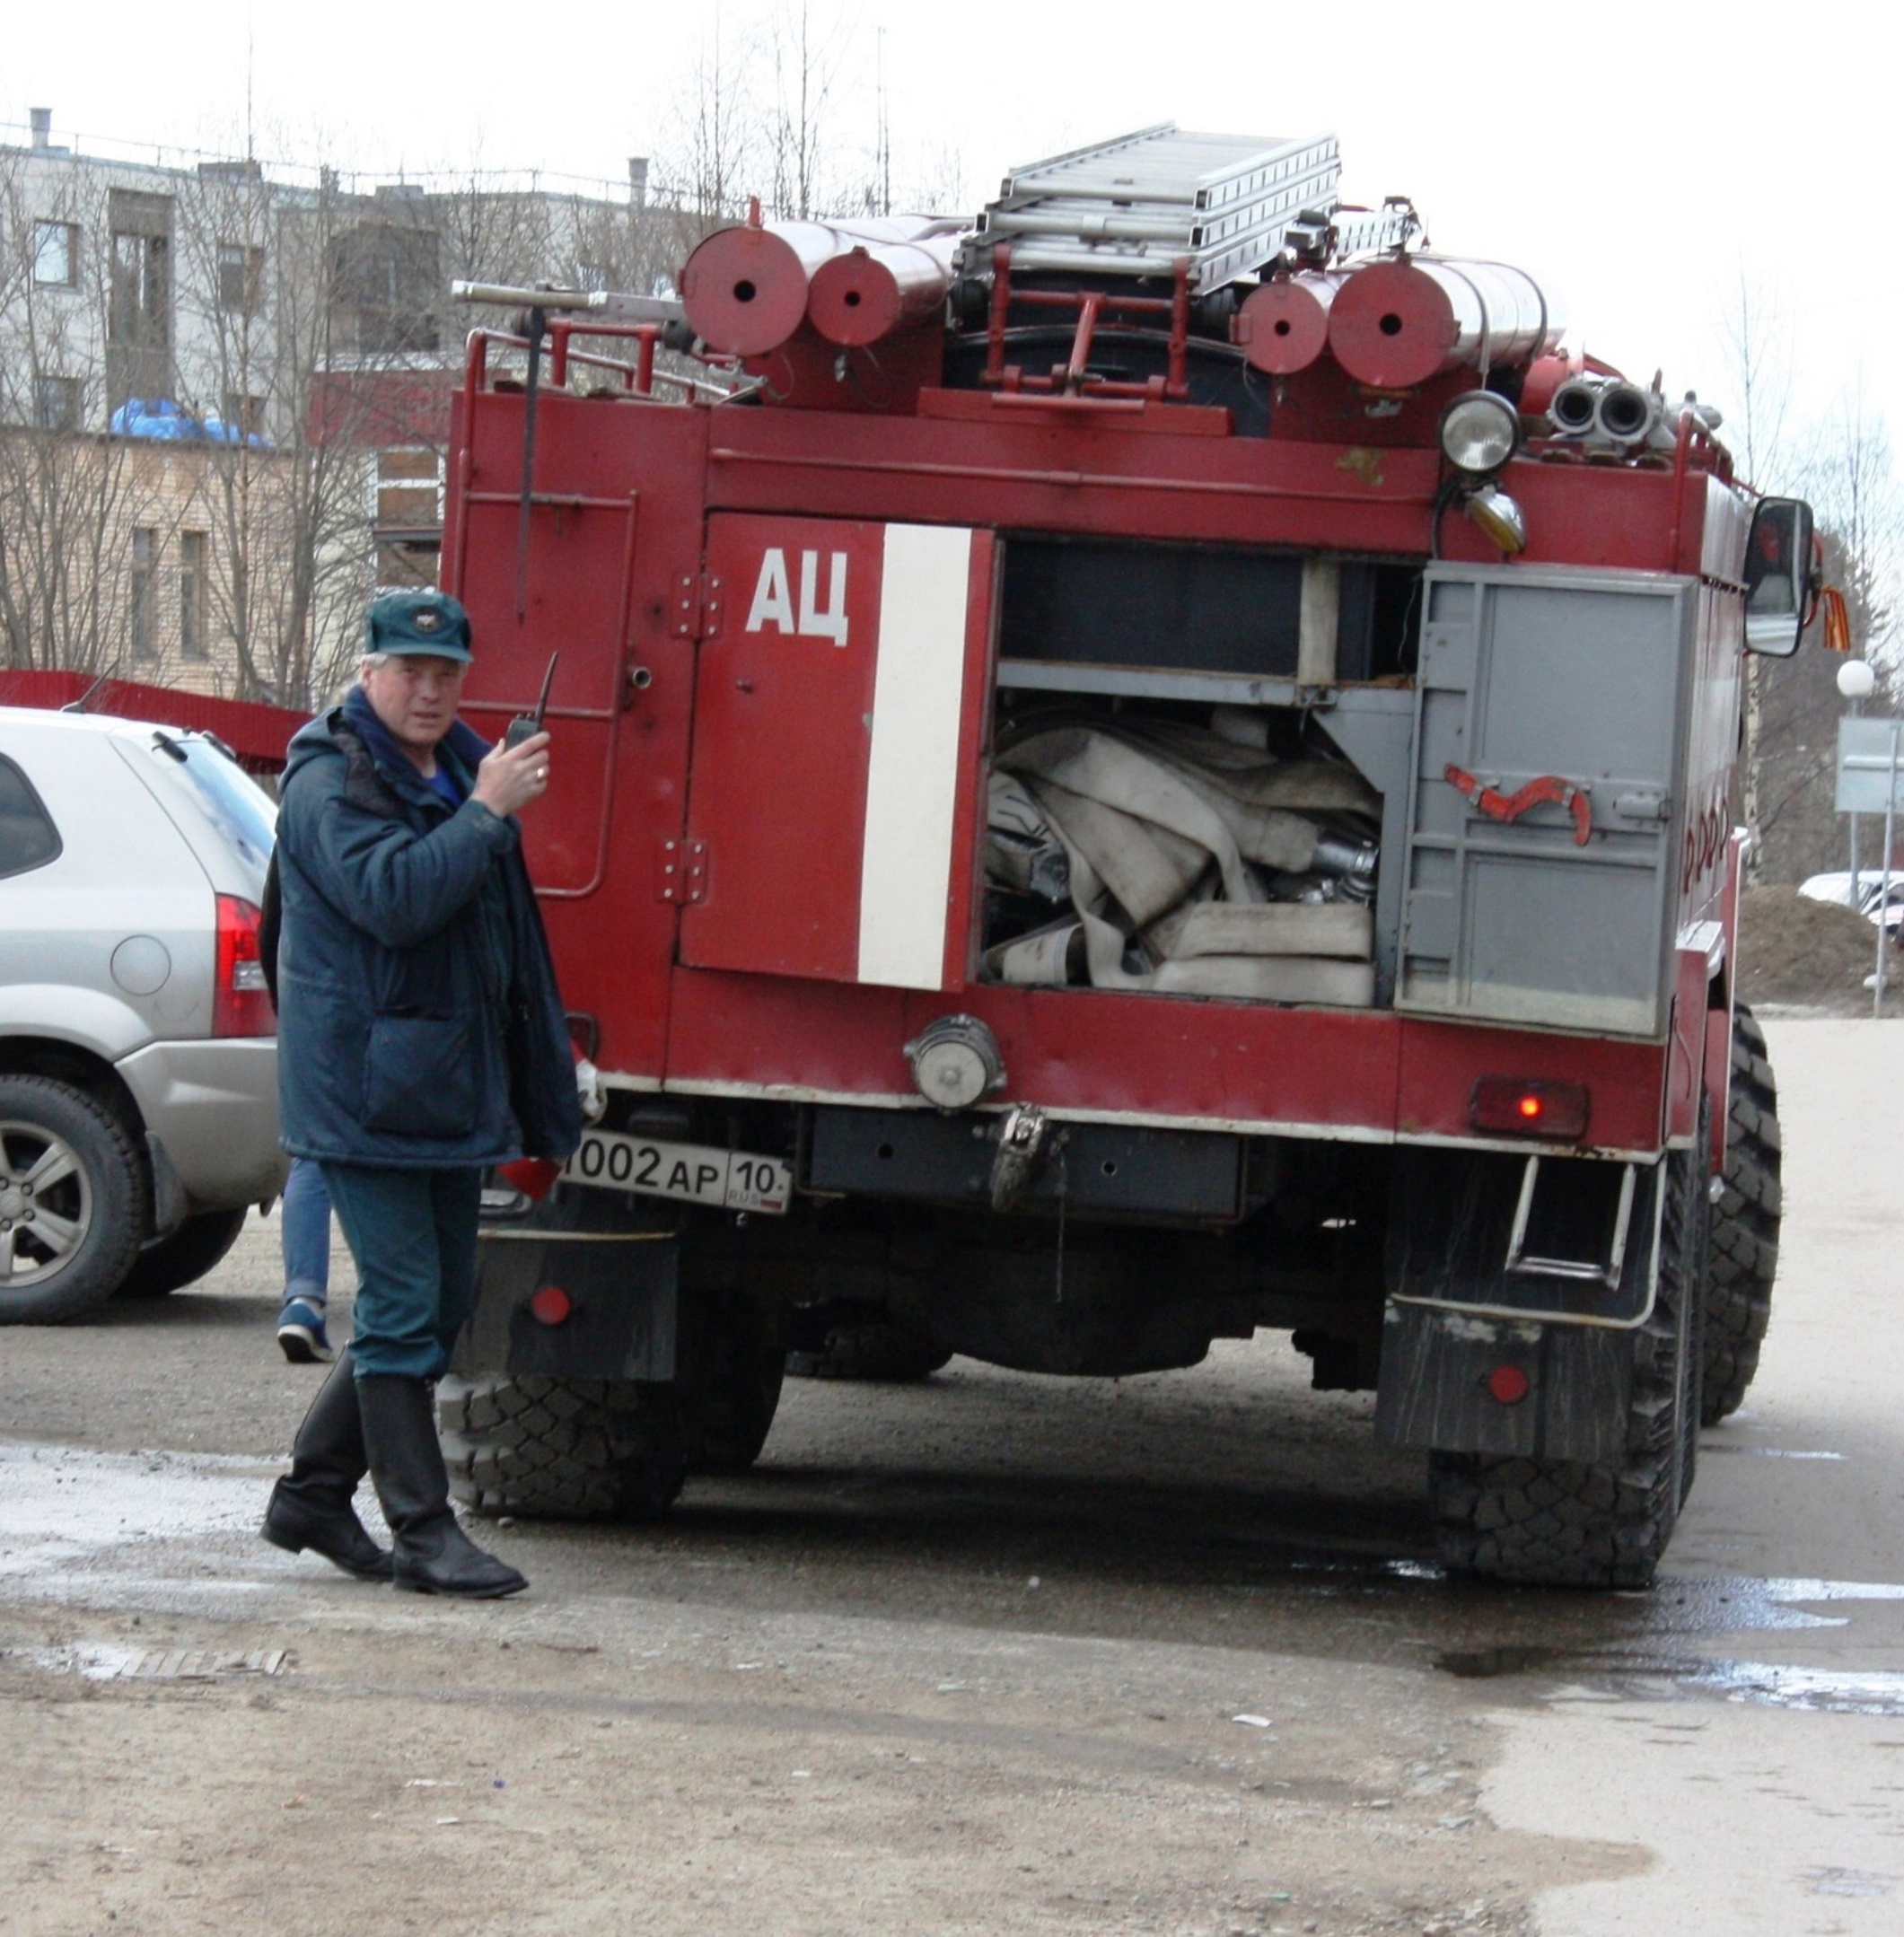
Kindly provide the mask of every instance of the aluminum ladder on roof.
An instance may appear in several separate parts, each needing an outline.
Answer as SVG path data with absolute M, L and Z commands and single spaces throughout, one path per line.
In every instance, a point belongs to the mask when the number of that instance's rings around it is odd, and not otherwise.
M 1180 257 L 1188 260 L 1191 289 L 1209 291 L 1263 266 L 1282 249 L 1285 234 L 1300 213 L 1338 209 L 1338 148 L 1333 135 L 1304 139 L 1197 133 L 1168 122 L 1013 169 L 960 254 L 962 273 L 984 274 L 994 246 L 1010 243 L 1013 277 L 1045 273 L 1170 277 Z M 1400 222 L 1385 211 L 1344 224 L 1340 252 L 1379 247 L 1402 239 Z

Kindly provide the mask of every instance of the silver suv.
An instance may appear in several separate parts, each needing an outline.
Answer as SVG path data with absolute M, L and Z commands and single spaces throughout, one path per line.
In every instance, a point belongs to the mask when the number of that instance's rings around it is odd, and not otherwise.
M 268 1202 L 281 1188 L 284 1161 L 276 1143 L 276 1023 L 259 960 L 259 906 L 275 828 L 275 804 L 214 737 L 108 717 L 0 707 L 0 1323 L 48 1322 L 83 1317 L 114 1294 L 162 1294 L 209 1272 L 235 1240 L 248 1205 Z

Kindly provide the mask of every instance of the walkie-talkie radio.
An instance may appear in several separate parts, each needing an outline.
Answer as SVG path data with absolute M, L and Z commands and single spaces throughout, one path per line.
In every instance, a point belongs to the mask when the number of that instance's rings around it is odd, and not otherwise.
M 526 739 L 541 731 L 559 653 L 551 653 L 533 713 L 516 716 L 511 720 L 505 736 L 505 748 L 512 749 L 522 743 Z

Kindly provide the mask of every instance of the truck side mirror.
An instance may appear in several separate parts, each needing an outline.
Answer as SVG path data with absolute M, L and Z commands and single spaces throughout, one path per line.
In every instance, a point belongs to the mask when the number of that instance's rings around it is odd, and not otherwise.
M 1810 505 L 1798 498 L 1762 498 L 1755 509 L 1748 539 L 1744 572 L 1746 590 L 1745 635 L 1747 649 L 1775 656 L 1790 656 L 1797 651 L 1803 629 L 1812 614 L 1817 582 L 1814 562 L 1814 522 Z

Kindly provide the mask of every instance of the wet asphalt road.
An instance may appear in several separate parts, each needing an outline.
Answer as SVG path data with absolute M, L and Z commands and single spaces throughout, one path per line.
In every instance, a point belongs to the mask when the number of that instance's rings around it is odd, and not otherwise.
M 760 1468 L 744 1479 L 697 1483 L 661 1529 L 501 1527 L 493 1543 L 532 1576 L 532 1595 L 495 1608 L 443 1608 L 360 1586 L 256 1542 L 255 1515 L 315 1375 L 281 1364 L 272 1345 L 276 1226 L 258 1225 L 206 1286 L 83 1329 L 0 1332 L 0 1723 L 33 1833 L 0 1852 L 0 1931 L 193 1930 L 264 1890 L 290 1928 L 747 1929 L 1678 1932 L 1892 1933 L 1904 1928 L 1904 1428 L 1898 1402 L 1904 1340 L 1893 1192 L 1904 1145 L 1904 1024 L 1773 1021 L 1787 1154 L 1787 1238 L 1765 1369 L 1741 1414 L 1704 1438 L 1698 1484 L 1654 1593 L 1596 1597 L 1454 1588 L 1435 1570 L 1417 1459 L 1373 1446 L 1366 1398 L 1308 1393 L 1305 1365 L 1277 1343 L 1221 1345 L 1204 1368 L 1111 1384 L 1032 1380 L 961 1362 L 921 1389 L 792 1385 Z M 374 1825 L 397 1865 L 454 1815 L 391 1828 L 391 1799 L 452 1778 L 401 1773 L 398 1738 L 557 1769 L 566 1757 L 610 1753 L 578 1717 L 630 1736 L 561 1816 L 524 1819 L 481 1907 L 420 1884 L 399 1909 L 312 1855 L 276 1859 L 274 1810 L 305 1807 L 320 1759 L 327 1823 Z M 618 1880 L 636 1797 L 650 1793 L 686 1833 L 681 1871 Z M 177 1778 L 171 1819 L 137 1833 L 97 1812 L 129 1759 Z M 189 1801 L 219 1760 L 250 1770 L 241 1797 Z M 555 1789 L 496 1776 L 512 1810 L 555 1810 Z M 188 1889 L 139 1833 L 197 1850 Z M 75 1752 L 61 1714 L 120 1724 Z M 724 1821 L 751 1863 L 722 1871 Z M 297 1718 L 277 1749 L 257 1709 Z M 893 1765 L 931 1792 L 894 1801 Z

